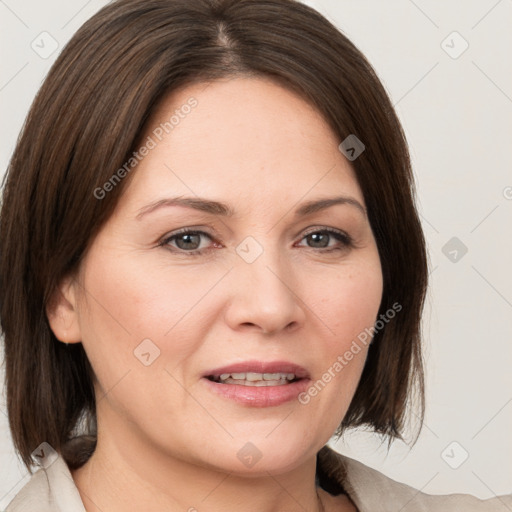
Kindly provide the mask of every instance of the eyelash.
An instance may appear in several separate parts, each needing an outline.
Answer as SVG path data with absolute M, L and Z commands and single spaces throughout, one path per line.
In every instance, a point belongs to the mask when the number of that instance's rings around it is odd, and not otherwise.
M 354 246 L 352 238 L 345 232 L 331 228 L 316 228 L 305 233 L 304 233 L 300 241 L 313 234 L 327 234 L 337 239 L 342 245 L 342 246 L 323 248 L 305 247 L 324 253 L 328 253 L 336 251 L 345 250 Z M 164 238 L 158 245 L 166 248 L 174 253 L 180 253 L 187 256 L 193 256 L 201 254 L 212 249 L 213 248 L 189 250 L 190 251 L 170 246 L 170 242 L 184 235 L 203 235 L 213 241 L 212 236 L 205 232 L 200 230 L 196 230 L 188 228 L 184 228 Z

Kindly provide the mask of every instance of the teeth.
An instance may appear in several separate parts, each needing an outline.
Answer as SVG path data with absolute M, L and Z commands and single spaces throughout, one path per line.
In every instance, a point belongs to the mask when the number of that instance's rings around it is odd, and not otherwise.
M 220 382 L 227 383 L 233 383 L 251 386 L 267 386 L 283 384 L 293 380 L 296 377 L 294 373 L 266 373 L 249 372 L 245 373 L 230 373 L 221 374 L 219 377 Z
M 289 382 L 285 379 L 275 380 L 262 380 L 254 381 L 235 379 L 230 378 L 222 382 L 225 384 L 234 384 L 247 386 L 260 387 L 286 385 Z

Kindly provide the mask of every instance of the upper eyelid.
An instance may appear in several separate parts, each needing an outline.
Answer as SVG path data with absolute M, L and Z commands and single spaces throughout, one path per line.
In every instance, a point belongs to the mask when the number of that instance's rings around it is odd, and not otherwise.
M 204 230 L 204 228 L 186 227 L 185 228 L 181 228 L 164 236 L 166 239 L 183 234 L 196 233 L 203 234 L 211 238 L 219 235 L 215 234 L 211 234 Z M 313 226 L 315 227 L 308 228 L 301 230 L 296 236 L 303 232 L 303 236 L 319 231 L 327 231 L 340 233 L 349 236 L 349 235 L 346 231 L 342 229 L 325 226 Z M 215 232 L 216 231 L 213 227 L 209 227 Z
M 350 236 L 347 232 L 343 230 L 338 228 L 334 228 L 325 226 L 326 227 L 314 227 L 305 231 L 304 232 L 302 236 L 304 237 L 310 234 L 318 232 L 326 232 L 338 234 L 341 234 L 345 236 L 350 238 Z

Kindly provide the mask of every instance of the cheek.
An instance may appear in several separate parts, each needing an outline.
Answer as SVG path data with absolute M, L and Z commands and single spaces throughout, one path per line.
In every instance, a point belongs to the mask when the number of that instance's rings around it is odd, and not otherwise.
M 208 327 L 208 320 L 213 314 L 211 301 L 202 300 L 224 273 L 220 270 L 199 279 L 187 268 L 172 271 L 161 264 L 144 264 L 129 254 L 120 254 L 116 257 L 103 257 L 99 251 L 90 255 L 85 268 L 84 286 L 87 304 L 81 311 L 80 320 L 83 343 L 89 358 L 98 376 L 105 375 L 108 381 L 113 380 L 129 368 L 138 370 L 141 365 L 136 355 L 144 348 L 144 354 L 150 352 L 149 360 L 156 358 L 154 367 L 168 368 L 171 372 L 197 350 Z
M 375 252 L 372 256 L 342 267 L 333 278 L 317 290 L 314 311 L 328 328 L 323 339 L 323 350 L 315 381 L 301 400 L 303 404 L 308 404 L 316 410 L 314 416 L 323 415 L 327 420 L 326 429 L 335 430 L 345 415 L 359 382 L 365 363 L 372 331 L 370 330 L 375 324 L 382 296 L 383 283 L 380 262 Z
M 376 320 L 382 297 L 383 285 L 380 264 L 373 260 L 366 264 L 343 268 L 337 273 L 336 277 L 325 283 L 316 294 L 315 304 L 313 309 L 329 329 L 331 342 L 328 347 L 337 352 L 347 346 L 360 334 L 374 325 Z
M 160 337 L 172 330 L 207 290 L 207 282 L 201 282 L 196 279 L 188 279 L 187 275 L 176 272 L 171 273 L 168 269 L 155 269 L 148 265 L 137 265 L 137 259 L 121 258 L 117 259 L 113 258 L 100 264 L 92 263 L 98 270 L 90 274 L 86 284 L 92 295 L 95 294 L 96 312 L 100 314 L 93 318 L 112 324 L 117 324 L 133 336 Z M 104 309 L 107 316 L 101 314 L 99 309 Z

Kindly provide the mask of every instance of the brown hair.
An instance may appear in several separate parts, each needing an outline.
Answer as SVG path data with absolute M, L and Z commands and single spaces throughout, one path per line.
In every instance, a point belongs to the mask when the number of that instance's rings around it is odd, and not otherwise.
M 76 272 L 92 240 L 113 211 L 129 177 L 125 178 L 100 201 L 94 195 L 131 156 L 156 105 L 170 92 L 182 86 L 237 75 L 258 75 L 272 78 L 307 99 L 323 115 L 341 142 L 352 133 L 365 144 L 365 151 L 352 163 L 367 206 L 369 219 L 380 253 L 384 286 L 379 315 L 398 304 L 404 309 L 376 333 L 357 390 L 339 430 L 364 425 L 390 438 L 403 437 L 407 406 L 415 389 L 422 421 L 424 412 L 423 368 L 420 341 L 420 319 L 426 292 L 427 270 L 425 243 L 414 201 L 414 186 L 406 140 L 390 101 L 374 70 L 358 49 L 333 25 L 313 9 L 293 0 L 117 0 L 107 5 L 81 27 L 60 54 L 44 82 L 30 110 L 6 174 L 0 222 L 0 321 L 4 333 L 8 415 L 14 444 L 30 472 L 31 453 L 43 440 L 61 452 L 72 469 L 83 464 L 95 448 L 95 404 L 92 369 L 80 343 L 67 346 L 57 340 L 51 330 L 44 310 L 62 278 Z M 84 418 L 90 421 L 85 427 L 87 443 L 76 444 L 76 425 Z

